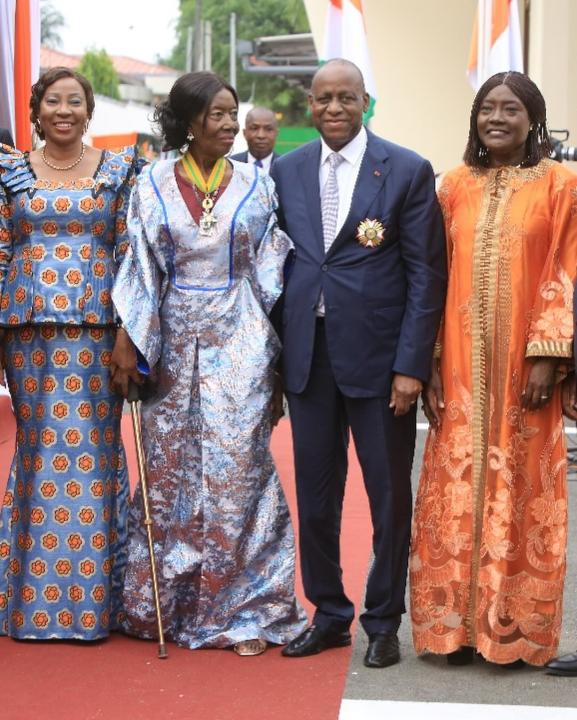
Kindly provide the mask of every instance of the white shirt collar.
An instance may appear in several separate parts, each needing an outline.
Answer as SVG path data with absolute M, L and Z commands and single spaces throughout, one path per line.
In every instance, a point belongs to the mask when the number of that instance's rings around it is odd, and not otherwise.
M 346 145 L 337 152 L 351 165 L 355 165 L 365 151 L 367 144 L 367 133 L 365 128 L 363 125 L 361 129 L 353 139 Z M 321 154 L 321 165 L 323 165 L 330 154 L 334 152 L 326 143 L 321 136 L 321 143 L 322 147 Z
M 274 153 L 274 151 L 264 158 L 261 159 L 261 163 L 262 163 L 265 168 L 267 166 L 266 165 L 272 161 L 272 157 Z M 247 150 L 247 160 L 250 164 L 254 164 L 255 163 L 257 159 Z

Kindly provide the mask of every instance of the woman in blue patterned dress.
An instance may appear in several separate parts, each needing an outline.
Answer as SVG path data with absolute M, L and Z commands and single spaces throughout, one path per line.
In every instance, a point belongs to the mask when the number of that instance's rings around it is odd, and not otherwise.
M 124 249 L 127 203 L 137 164 L 133 148 L 117 153 L 99 151 L 82 143 L 94 106 L 93 91 L 85 78 L 66 68 L 53 68 L 32 87 L 31 119 L 45 146 L 28 154 L 0 147 L 0 357 L 14 405 L 17 422 L 16 450 L 0 517 L 0 633 L 21 639 L 69 639 L 92 640 L 104 637 L 117 625 L 125 550 L 125 521 L 128 492 L 126 467 L 120 434 L 122 399 L 109 388 L 108 368 L 116 330 L 111 294 L 117 259 Z
M 273 181 L 254 166 L 226 159 L 238 130 L 236 92 L 213 73 L 189 73 L 178 79 L 157 114 L 167 147 L 187 150 L 178 160 L 162 160 L 141 172 L 132 195 L 128 219 L 130 244 L 115 281 L 112 297 L 125 329 L 119 332 L 112 360 L 114 382 L 124 389 L 122 366 L 130 367 L 125 346 L 129 336 L 157 376 L 141 409 L 162 610 L 167 636 L 186 648 L 231 647 L 240 655 L 260 655 L 269 643 L 284 644 L 304 629 L 305 617 L 294 596 L 294 542 L 288 509 L 270 451 L 274 368 L 281 344 L 267 316 L 282 291 L 284 265 L 293 243 L 278 227 Z M 156 630 L 146 538 L 138 495 L 130 510 L 128 552 L 124 597 L 126 631 L 141 637 L 154 637 Z

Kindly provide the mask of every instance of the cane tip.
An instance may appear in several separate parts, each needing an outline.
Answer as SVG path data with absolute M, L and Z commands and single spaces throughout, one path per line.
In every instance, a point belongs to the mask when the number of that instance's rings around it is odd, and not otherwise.
M 162 644 L 159 644 L 158 655 L 159 659 L 166 659 L 168 656 L 166 649 L 166 647 L 164 643 L 160 643 Z

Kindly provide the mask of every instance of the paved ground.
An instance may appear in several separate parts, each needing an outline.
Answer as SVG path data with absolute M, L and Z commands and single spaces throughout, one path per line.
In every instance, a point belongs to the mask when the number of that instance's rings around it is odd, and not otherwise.
M 366 647 L 366 637 L 362 631 L 357 634 L 341 711 L 341 719 L 383 717 L 408 719 L 413 717 L 411 702 L 455 703 L 530 706 L 542 706 L 524 714 L 515 711 L 515 718 L 541 718 L 551 720 L 555 717 L 577 719 L 577 710 L 556 714 L 550 709 L 556 707 L 577 708 L 577 679 L 546 676 L 542 670 L 530 668 L 514 671 L 505 669 L 480 661 L 466 667 L 449 667 L 444 658 L 431 655 L 417 658 L 412 646 L 408 616 L 405 617 L 399 634 L 403 661 L 398 665 L 384 670 L 365 669 L 362 662 Z M 574 469 L 570 473 L 570 506 L 569 563 L 565 594 L 564 624 L 560 651 L 567 652 L 577 649 L 577 474 Z M 425 431 L 419 430 L 413 481 L 414 488 L 419 474 Z M 426 715 L 421 704 L 414 715 L 432 720 L 437 717 L 434 706 L 427 706 Z M 451 707 L 438 705 L 439 717 L 452 718 Z M 577 435 L 573 434 L 568 437 L 570 446 L 577 449 Z M 492 720 L 502 716 L 494 706 L 491 710 Z M 474 708 L 469 705 L 465 717 L 475 717 Z M 349 701 L 382 701 L 377 704 L 364 704 Z M 503 717 L 512 717 L 510 708 L 504 710 Z M 357 704 L 363 713 L 355 714 L 354 709 Z M 397 701 L 405 701 L 406 705 L 397 705 Z M 398 712 L 390 713 L 394 707 Z

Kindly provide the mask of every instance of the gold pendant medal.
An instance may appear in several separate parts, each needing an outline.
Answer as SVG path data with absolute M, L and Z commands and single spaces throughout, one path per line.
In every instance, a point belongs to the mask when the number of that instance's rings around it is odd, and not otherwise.
M 187 152 L 182 159 L 182 166 L 188 178 L 194 186 L 204 193 L 204 197 L 201 202 L 202 210 L 202 215 L 199 222 L 199 226 L 201 235 L 210 235 L 214 227 L 217 223 L 217 219 L 213 213 L 214 201 L 213 194 L 215 196 L 224 178 L 226 167 L 226 159 L 223 157 L 217 160 L 207 180 L 205 179 L 200 168 L 191 153 Z
M 217 221 L 216 217 L 212 214 L 212 209 L 214 205 L 213 199 L 208 195 L 205 196 L 201 203 L 203 211 L 199 224 L 200 230 L 202 235 L 209 235 Z

